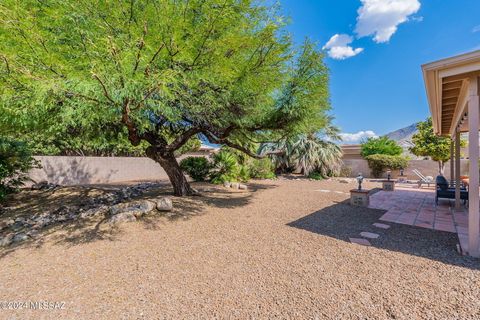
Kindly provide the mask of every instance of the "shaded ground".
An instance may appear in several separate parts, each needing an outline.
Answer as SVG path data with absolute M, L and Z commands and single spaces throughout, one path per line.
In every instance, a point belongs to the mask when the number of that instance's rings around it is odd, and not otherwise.
M 85 221 L 82 225 L 64 224 L 53 227 L 39 239 L 0 252 L 0 301 L 65 301 L 65 310 L 0 310 L 0 319 L 15 315 L 21 318 L 143 319 L 162 318 L 176 319 L 207 318 L 282 318 L 427 319 L 450 318 L 474 319 L 480 317 L 480 261 L 459 256 L 455 251 L 455 234 L 392 224 L 391 229 L 381 230 L 371 226 L 383 212 L 378 210 L 353 208 L 344 202 L 354 184 L 344 184 L 337 181 L 280 180 L 259 182 L 246 192 L 219 188 L 198 197 L 184 199 L 174 198 L 176 210 L 172 217 L 153 216 L 139 222 L 122 225 L 115 229 L 101 230 L 97 221 Z M 349 243 L 347 239 L 363 231 L 379 233 L 381 237 L 372 241 L 372 248 Z M 41 210 L 34 195 L 19 201 L 26 204 L 17 210 Z M 54 207 L 64 200 L 55 201 L 46 197 L 42 201 Z M 338 192 L 321 192 L 316 190 L 332 190 Z M 157 193 L 166 194 L 169 190 L 161 190 Z

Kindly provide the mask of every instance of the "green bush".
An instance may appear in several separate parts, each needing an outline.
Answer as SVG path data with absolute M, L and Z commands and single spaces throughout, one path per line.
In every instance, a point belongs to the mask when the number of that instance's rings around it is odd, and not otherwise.
M 398 145 L 395 141 L 388 138 L 384 136 L 384 137 L 373 138 L 369 138 L 364 142 L 362 143 L 361 148 L 361 155 L 365 158 L 371 155 L 378 154 L 396 156 L 402 155 L 403 151 L 402 147 Z
M 370 155 L 366 157 L 366 159 L 374 177 L 379 178 L 387 169 L 394 170 L 398 170 L 402 168 L 406 168 L 408 165 L 408 161 L 407 157 L 378 154 L 373 154 L 375 155 Z
M 212 183 L 235 182 L 237 181 L 246 182 L 252 178 L 257 179 L 272 179 L 276 177 L 274 173 L 274 167 L 272 162 L 269 158 L 261 159 L 255 159 L 240 153 L 234 149 L 223 147 L 221 151 L 214 156 L 211 178 Z
M 210 162 L 204 157 L 188 157 L 181 160 L 180 165 L 181 169 L 185 172 L 195 181 L 206 181 L 209 176 L 211 168 Z
M 223 150 L 213 156 L 213 167 L 211 175 L 211 182 L 216 184 L 220 184 L 226 182 L 231 182 L 239 180 L 240 171 L 241 167 L 238 163 L 237 159 L 233 153 Z
M 33 168 L 39 168 L 40 166 L 39 162 L 33 158 L 31 153 L 25 143 L 4 138 L 0 138 L 0 201 L 4 199 L 7 194 L 15 191 L 20 187 L 24 185 L 24 182 L 28 180 L 28 171 Z
M 323 180 L 324 177 L 317 171 L 313 171 L 309 173 L 308 178 L 315 180 Z
M 249 164 L 250 177 L 256 179 L 272 179 L 276 178 L 276 176 L 274 172 L 274 166 L 272 160 L 268 158 L 263 158 L 265 159 L 252 159 L 252 160 Z

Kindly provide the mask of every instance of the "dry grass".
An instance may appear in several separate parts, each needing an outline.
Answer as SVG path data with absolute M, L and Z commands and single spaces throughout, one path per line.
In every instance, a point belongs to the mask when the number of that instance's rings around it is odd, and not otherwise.
M 373 230 L 371 225 L 383 213 L 379 210 L 351 208 L 345 201 L 349 194 L 315 191 L 322 188 L 346 193 L 355 186 L 336 181 L 282 180 L 257 182 L 246 192 L 217 188 L 215 192 L 205 192 L 203 197 L 174 198 L 175 212 L 171 217 L 155 216 L 113 229 L 94 219 L 80 223 L 59 225 L 44 232 L 38 240 L 0 251 L 0 301 L 65 301 L 65 310 L 0 310 L 0 318 L 12 317 L 38 319 L 80 318 L 85 319 L 131 319 L 278 318 L 428 319 L 451 318 L 474 319 L 480 317 L 480 280 L 479 261 L 459 256 L 455 251 L 456 235 L 394 224 L 390 230 Z M 31 211 L 55 207 L 104 189 L 71 189 L 55 194 L 26 193 L 21 195 L 11 204 L 18 206 L 14 214 L 26 214 Z M 357 236 L 360 231 L 374 231 L 381 235 L 369 248 L 348 243 L 348 237 Z M 167 189 L 144 197 L 167 193 Z

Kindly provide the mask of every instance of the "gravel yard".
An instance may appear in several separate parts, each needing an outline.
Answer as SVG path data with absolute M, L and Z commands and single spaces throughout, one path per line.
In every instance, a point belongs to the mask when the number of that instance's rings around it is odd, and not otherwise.
M 65 303 L 61 310 L 6 310 L 4 304 L 0 310 L 0 318 L 43 319 L 260 319 L 268 318 L 301 319 L 480 319 L 480 261 L 458 255 L 455 250 L 456 234 L 389 223 L 391 229 L 382 229 L 372 226 L 384 212 L 379 210 L 354 208 L 347 204 L 348 192 L 356 184 L 333 181 L 313 181 L 282 178 L 278 180 L 251 183 L 246 191 L 199 185 L 195 187 L 205 191 L 202 197 L 173 198 L 175 212 L 169 216 L 149 216 L 136 222 L 109 227 L 94 219 L 75 224 L 63 224 L 50 228 L 37 239 L 0 250 L 0 302 L 44 301 Z M 41 205 L 57 206 L 66 200 L 60 195 L 30 192 L 18 195 L 19 211 L 42 210 Z M 359 237 L 360 231 L 379 234 L 378 239 L 370 239 L 370 247 L 349 243 L 349 237 Z M 364 186 L 371 188 L 380 186 L 367 182 Z

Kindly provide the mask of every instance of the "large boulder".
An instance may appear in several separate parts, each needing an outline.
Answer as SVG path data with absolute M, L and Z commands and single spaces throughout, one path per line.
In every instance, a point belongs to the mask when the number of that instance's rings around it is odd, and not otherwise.
M 172 211 L 173 209 L 173 204 L 171 199 L 166 197 L 162 197 L 157 199 L 156 200 L 156 207 L 158 211 Z
M 137 201 L 125 203 L 122 203 L 115 205 L 110 208 L 110 213 L 112 216 L 121 213 L 131 213 L 137 218 L 138 218 L 154 210 L 155 204 L 152 202 L 145 200 L 141 200 Z

